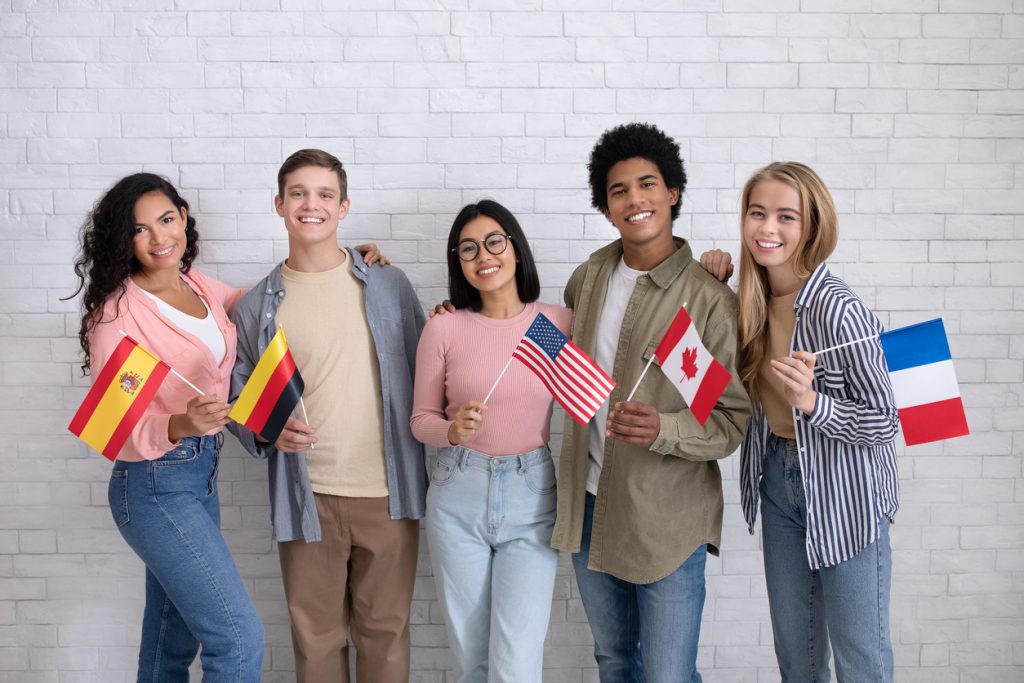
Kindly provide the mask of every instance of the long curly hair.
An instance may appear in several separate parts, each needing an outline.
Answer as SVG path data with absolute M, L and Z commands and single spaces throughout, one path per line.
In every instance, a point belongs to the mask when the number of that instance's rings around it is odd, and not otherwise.
M 134 255 L 133 240 L 135 233 L 135 204 L 142 196 L 155 191 L 164 194 L 178 210 L 186 209 L 186 246 L 179 268 L 182 273 L 187 273 L 198 253 L 198 232 L 187 202 L 167 179 L 151 173 L 137 173 L 121 179 L 96 202 L 81 229 L 81 248 L 73 268 L 79 280 L 78 288 L 67 299 L 75 297 L 84 290 L 82 319 L 79 332 L 79 340 L 84 356 L 82 367 L 83 375 L 88 374 L 91 360 L 89 334 L 101 320 L 104 304 L 110 296 L 116 296 L 119 303 L 126 291 L 125 280 L 140 269 L 140 264 Z
M 788 185 L 799 193 L 803 232 L 794 259 L 794 270 L 799 279 L 806 280 L 818 266 L 833 252 L 838 240 L 838 218 L 832 197 L 826 185 L 812 169 L 800 162 L 774 162 L 756 171 L 747 182 L 742 192 L 740 204 L 740 226 L 741 236 L 752 193 L 758 183 L 768 180 L 779 181 Z M 739 288 L 739 331 L 741 354 L 739 372 L 741 380 L 751 397 L 757 394 L 758 372 L 767 351 L 768 323 L 768 300 L 772 295 L 766 268 L 757 264 L 746 241 L 741 238 Z

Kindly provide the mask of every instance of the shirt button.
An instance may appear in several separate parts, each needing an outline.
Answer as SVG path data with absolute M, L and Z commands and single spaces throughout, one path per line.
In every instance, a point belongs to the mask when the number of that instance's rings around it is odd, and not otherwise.
M 270 319 L 272 317 L 272 313 L 268 312 L 264 315 L 266 315 L 266 318 Z
M 268 294 L 272 293 L 272 289 L 268 288 L 266 291 L 267 295 Z

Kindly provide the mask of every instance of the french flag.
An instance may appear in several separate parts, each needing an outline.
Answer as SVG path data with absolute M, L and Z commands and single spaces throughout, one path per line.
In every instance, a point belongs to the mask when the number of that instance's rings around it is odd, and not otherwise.
M 697 421 L 703 426 L 730 380 L 732 375 L 705 349 L 698 332 L 685 308 L 681 307 L 655 351 L 655 355 L 663 372 L 672 382 L 677 391 L 681 394 Z
M 890 376 L 894 395 L 906 444 L 917 445 L 970 434 L 942 318 L 928 321 L 882 333 L 880 339 Z

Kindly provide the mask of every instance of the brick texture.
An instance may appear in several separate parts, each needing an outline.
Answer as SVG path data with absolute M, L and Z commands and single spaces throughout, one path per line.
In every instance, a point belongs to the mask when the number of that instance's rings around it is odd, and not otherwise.
M 143 1 L 0 0 L 0 428 L 14 438 L 0 457 L 0 682 L 133 681 L 143 594 L 143 568 L 117 535 L 105 503 L 109 463 L 72 438 L 64 428 L 87 386 L 76 369 L 76 303 L 61 301 L 74 287 L 70 266 L 83 214 L 114 179 L 142 168 L 165 174 L 186 193 L 206 241 L 199 267 L 237 286 L 251 285 L 286 253 L 285 235 L 271 209 L 276 165 L 299 146 L 321 146 L 338 154 L 349 168 L 353 211 L 340 230 L 344 243 L 373 239 L 409 274 L 425 305 L 444 295 L 443 240 L 460 205 L 487 195 L 514 208 L 535 245 L 547 300 L 556 301 L 573 266 L 615 233 L 589 206 L 584 165 L 590 144 L 608 126 L 632 120 L 654 121 L 680 141 L 692 177 L 676 232 L 696 248 L 737 249 L 737 191 L 751 170 L 773 159 L 794 158 L 816 167 L 831 187 L 841 212 L 841 241 L 832 263 L 891 326 L 943 315 L 950 333 L 973 437 L 900 450 L 904 505 L 892 530 L 894 565 L 892 612 L 898 681 L 1020 681 L 1024 675 L 1024 275 L 1024 2 L 1018 0 L 715 0 L 633 3 L 616 0 L 147 0 Z M 710 559 L 699 664 L 708 683 L 777 681 L 758 537 L 747 535 L 738 506 L 737 456 L 723 461 L 726 506 L 723 557 Z M 265 468 L 228 439 L 221 481 L 225 535 L 267 628 L 266 682 L 290 681 L 293 662 L 288 623 L 268 521 Z M 547 683 L 596 682 L 589 631 L 567 559 L 561 558 L 543 677 Z M 419 683 L 452 682 L 451 662 L 426 556 L 422 557 L 413 607 L 413 680 Z

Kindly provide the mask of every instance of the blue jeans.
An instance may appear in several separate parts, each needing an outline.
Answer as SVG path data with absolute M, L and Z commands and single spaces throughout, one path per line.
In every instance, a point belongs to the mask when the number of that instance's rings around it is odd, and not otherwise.
M 251 683 L 259 680 L 263 656 L 264 636 L 261 623 L 219 529 L 220 514 L 216 480 L 222 434 L 183 438 L 179 445 L 156 460 L 136 462 L 115 461 L 108 489 L 109 507 L 123 537 L 146 565 L 146 598 L 139 658 L 138 683 L 189 681 L 188 669 L 202 644 L 203 683 Z
M 572 557 L 578 586 L 595 642 L 594 650 L 601 683 L 699 683 L 703 680 L 696 668 L 696 661 L 702 613 L 705 599 L 705 568 L 707 553 L 706 545 L 699 546 L 680 567 L 668 576 L 650 584 L 634 584 L 605 573 L 587 569 L 595 497 L 587 492 L 581 547 Z
M 812 571 L 809 566 L 806 547 L 806 505 L 801 472 L 795 441 L 772 435 L 764 458 L 760 489 L 765 571 L 776 653 L 783 683 L 823 683 L 829 681 L 830 640 L 834 653 L 838 679 L 842 681 L 888 683 L 893 679 L 893 660 L 889 628 L 889 600 L 891 580 L 891 560 L 888 519 L 881 519 L 880 538 L 852 558 L 837 565 Z
M 432 473 L 426 501 L 426 529 L 435 580 L 460 683 L 483 683 L 492 682 L 541 683 L 544 642 L 550 617 L 558 553 L 550 547 L 555 515 L 555 470 L 547 446 L 525 454 L 497 457 L 484 455 L 462 447 L 442 448 Z

